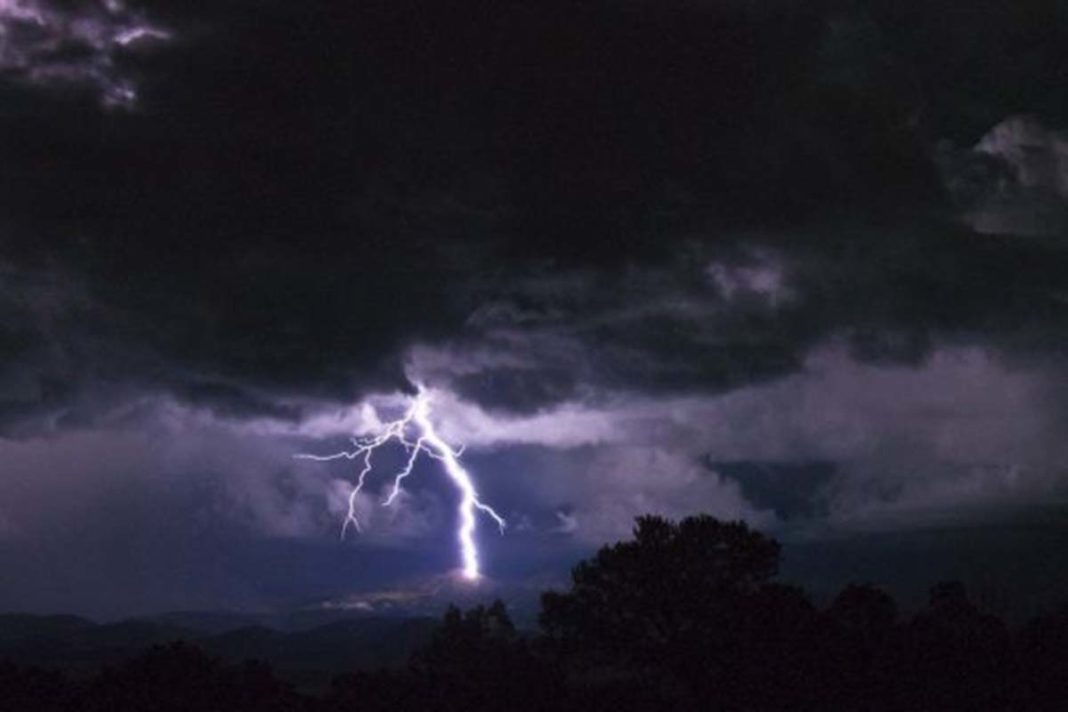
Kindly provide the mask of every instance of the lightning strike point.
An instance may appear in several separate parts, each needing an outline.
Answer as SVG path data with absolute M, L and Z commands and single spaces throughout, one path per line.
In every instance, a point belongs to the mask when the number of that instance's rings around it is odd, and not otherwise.
M 400 494 L 403 481 L 411 474 L 420 455 L 423 454 L 441 463 L 445 473 L 461 495 L 457 536 L 462 561 L 461 576 L 469 581 L 477 581 L 481 575 L 475 532 L 479 512 L 493 520 L 502 535 L 507 523 L 493 508 L 481 501 L 471 475 L 461 463 L 462 447 L 454 448 L 444 441 L 438 433 L 431 419 L 430 393 L 419 383 L 417 391 L 404 415 L 398 420 L 382 423 L 373 407 L 369 406 L 371 417 L 366 419 L 377 425 L 375 435 L 353 438 L 354 449 L 328 455 L 298 454 L 295 458 L 324 462 L 342 459 L 361 461 L 361 470 L 348 498 L 348 510 L 342 524 L 341 536 L 343 539 L 350 525 L 358 531 L 362 531 L 355 512 L 358 496 L 364 485 L 367 476 L 373 472 L 372 456 L 376 450 L 394 441 L 408 451 L 408 457 L 403 467 L 396 474 L 389 494 L 382 503 L 383 507 L 391 505 Z M 414 439 L 408 431 L 415 431 Z

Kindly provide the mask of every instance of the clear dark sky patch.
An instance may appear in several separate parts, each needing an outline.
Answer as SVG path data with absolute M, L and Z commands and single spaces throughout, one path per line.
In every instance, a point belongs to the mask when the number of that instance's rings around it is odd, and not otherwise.
M 780 520 L 785 521 L 811 519 L 826 514 L 825 503 L 820 500 L 824 490 L 835 475 L 834 463 L 786 463 L 740 462 L 709 462 L 710 468 L 739 483 L 746 498 L 757 506 L 772 509 Z

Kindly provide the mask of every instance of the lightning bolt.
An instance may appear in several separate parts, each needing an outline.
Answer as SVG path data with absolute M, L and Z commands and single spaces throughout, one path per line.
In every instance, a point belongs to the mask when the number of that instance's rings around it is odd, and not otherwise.
M 352 439 L 354 449 L 326 455 L 298 454 L 294 458 L 324 462 L 342 459 L 359 462 L 361 468 L 348 498 L 348 510 L 342 525 L 342 539 L 350 526 L 361 532 L 360 525 L 355 513 L 357 499 L 374 467 L 372 457 L 377 450 L 390 443 L 397 443 L 407 451 L 407 460 L 395 475 L 389 494 L 381 504 L 389 507 L 400 494 L 403 481 L 411 474 L 421 454 L 441 463 L 445 473 L 460 493 L 458 539 L 463 564 L 462 571 L 465 578 L 476 581 L 480 576 L 479 551 L 474 537 L 479 512 L 494 520 L 502 534 L 506 525 L 505 521 L 493 508 L 481 501 L 471 475 L 461 463 L 462 448 L 455 449 L 442 439 L 431 420 L 430 394 L 422 385 L 418 385 L 416 394 L 401 418 L 382 425 L 375 434 Z

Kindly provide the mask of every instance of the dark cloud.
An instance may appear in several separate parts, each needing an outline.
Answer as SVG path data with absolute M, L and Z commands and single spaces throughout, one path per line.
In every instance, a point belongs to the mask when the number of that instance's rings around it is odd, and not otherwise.
M 52 91 L 94 93 L 106 107 L 130 107 L 136 103 L 137 87 L 128 62 L 142 51 L 170 38 L 170 32 L 149 20 L 142 11 L 128 8 L 124 0 L 92 0 L 77 2 L 65 2 L 50 0 L 8 0 L 0 6 L 0 73 L 5 79 Z
M 943 146 L 939 157 L 951 193 L 961 208 L 964 221 L 979 233 L 1039 237 L 1062 238 L 1068 228 L 1068 137 L 1062 132 L 1048 128 L 1034 116 L 1012 116 L 998 124 L 970 149 L 961 150 L 949 145 Z
M 714 226 L 777 224 L 814 218 L 817 211 L 871 209 L 928 199 L 934 173 L 914 135 L 904 132 L 880 109 L 856 117 L 844 99 L 828 102 L 813 67 L 823 62 L 824 11 L 785 5 L 776 13 L 752 13 L 739 6 L 577 4 L 558 2 L 534 8 L 516 4 L 464 14 L 417 4 L 335 3 L 313 11 L 292 4 L 268 3 L 250 20 L 240 5 L 117 8 L 85 5 L 95 23 L 111 22 L 107 42 L 118 43 L 134 17 L 173 29 L 173 41 L 138 60 L 139 96 L 134 111 L 102 113 L 94 101 L 7 86 L 12 108 L 4 116 L 6 254 L 17 263 L 72 275 L 83 285 L 117 340 L 159 363 L 130 368 L 131 376 L 203 398 L 207 382 L 260 391 L 349 399 L 368 389 L 402 386 L 401 355 L 409 345 L 454 334 L 479 303 L 476 285 L 486 277 L 507 280 L 533 260 L 610 269 L 638 260 L 656 262 L 695 234 L 714 234 Z M 725 343 L 706 377 L 722 385 L 791 368 L 794 349 L 759 339 Z M 648 341 L 663 342 L 692 363 L 701 351 L 669 317 L 604 336 L 625 358 Z M 723 373 L 725 360 L 748 363 L 741 373 Z M 27 67 L 43 66 L 52 59 L 27 53 Z M 541 399 L 570 388 L 560 377 Z M 888 151 L 898 172 L 886 173 Z
M 793 463 L 736 461 L 732 462 L 710 462 L 709 466 L 727 478 L 738 482 L 745 497 L 757 507 L 772 509 L 781 521 L 814 519 L 826 514 L 825 490 L 835 476 L 835 464 L 825 462 Z
M 830 340 L 844 340 L 853 359 L 873 364 L 921 366 L 940 344 L 977 345 L 996 350 L 1017 363 L 1063 360 L 1057 344 L 1065 330 L 1063 301 L 1068 285 L 1068 252 L 1053 244 L 974 235 L 948 224 L 878 226 L 849 223 L 817 229 L 729 233 L 721 240 L 693 241 L 682 256 L 615 271 L 564 270 L 534 271 L 500 281 L 450 344 L 414 354 L 409 370 L 432 383 L 446 384 L 470 399 L 496 409 L 530 412 L 567 400 L 590 400 L 605 392 L 660 394 L 722 393 L 799 371 L 813 348 Z
M 464 17 L 418 4 L 332 4 L 314 13 L 290 4 L 267 4 L 250 23 L 239 4 L 144 9 L 177 33 L 171 47 L 142 60 L 143 86 L 137 112 L 103 115 L 94 106 L 24 98 L 11 116 L 9 185 L 20 207 L 10 210 L 12 255 L 27 260 L 47 258 L 81 279 L 120 340 L 159 360 L 140 378 L 206 403 L 214 392 L 225 409 L 241 390 L 248 413 L 275 395 L 350 400 L 369 389 L 404 387 L 402 361 L 410 345 L 461 338 L 482 346 L 489 305 L 511 309 L 524 323 L 510 326 L 511 351 L 527 350 L 524 368 L 509 363 L 461 376 L 456 386 L 483 403 L 529 410 L 590 388 L 720 391 L 794 371 L 810 346 L 833 332 L 849 333 L 859 359 L 919 362 L 936 334 L 989 336 L 992 331 L 1051 333 L 1062 257 L 1039 248 L 974 241 L 950 227 L 932 151 L 935 137 L 964 138 L 986 130 L 1024 99 L 1049 112 L 1056 100 L 1004 91 L 1019 69 L 975 74 L 975 86 L 959 82 L 941 66 L 966 68 L 980 50 L 974 38 L 954 39 L 937 13 L 876 3 L 862 9 L 785 3 L 758 14 L 741 5 L 560 4 L 508 5 Z M 953 15 L 954 25 L 1010 47 L 1042 29 L 1029 15 L 994 5 Z M 562 274 L 586 282 L 570 292 L 529 294 L 531 282 Z M 1053 27 L 1032 44 L 1040 58 L 1055 52 Z M 761 284 L 780 270 L 790 285 Z M 980 106 L 952 116 L 950 106 Z

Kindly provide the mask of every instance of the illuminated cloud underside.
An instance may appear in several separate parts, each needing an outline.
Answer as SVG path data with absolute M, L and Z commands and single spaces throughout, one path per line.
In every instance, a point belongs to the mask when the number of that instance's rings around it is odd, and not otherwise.
M 481 501 L 470 474 L 460 462 L 461 450 L 453 448 L 441 438 L 430 418 L 430 394 L 420 386 L 418 393 L 400 419 L 383 424 L 376 434 L 352 439 L 356 449 L 325 455 L 301 454 L 296 458 L 320 461 L 344 459 L 361 461 L 361 470 L 348 498 L 348 509 L 342 528 L 342 537 L 350 525 L 359 530 L 360 525 L 355 515 L 357 498 L 373 468 L 372 457 L 377 450 L 390 443 L 400 444 L 409 454 L 405 464 L 395 476 L 390 493 L 383 503 L 387 506 L 393 504 L 400 492 L 402 481 L 410 475 L 421 453 L 440 462 L 446 473 L 461 494 L 459 513 L 458 537 L 463 565 L 462 572 L 465 578 L 476 581 L 480 576 L 479 554 L 474 535 L 477 522 L 477 513 L 481 512 L 493 519 L 503 534 L 505 521 L 494 509 Z

